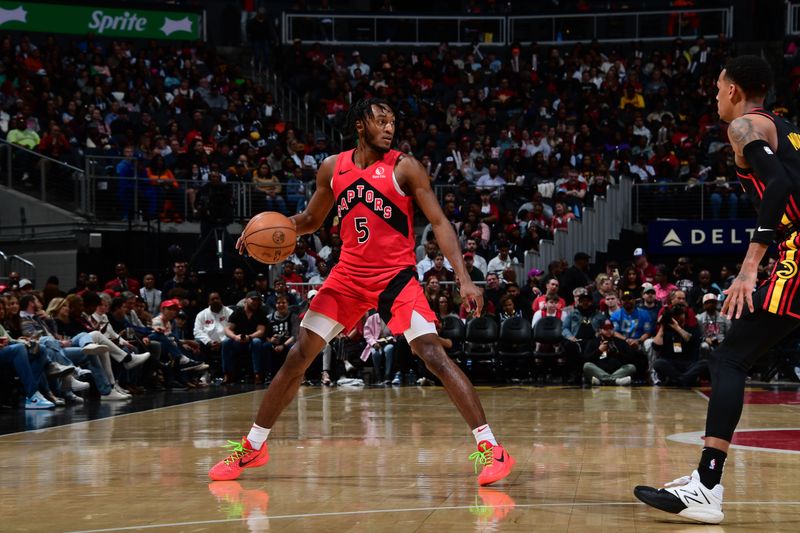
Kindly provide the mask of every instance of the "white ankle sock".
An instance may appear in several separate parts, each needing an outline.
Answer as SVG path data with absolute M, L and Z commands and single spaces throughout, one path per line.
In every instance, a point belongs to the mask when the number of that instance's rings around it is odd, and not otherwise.
M 488 424 L 485 424 L 472 430 L 472 432 L 476 440 L 477 445 L 482 441 L 487 441 L 494 446 L 498 444 Z
M 252 447 L 257 450 L 261 448 L 264 442 L 266 441 L 271 430 L 270 428 L 264 428 L 254 423 L 252 426 L 247 438 Z

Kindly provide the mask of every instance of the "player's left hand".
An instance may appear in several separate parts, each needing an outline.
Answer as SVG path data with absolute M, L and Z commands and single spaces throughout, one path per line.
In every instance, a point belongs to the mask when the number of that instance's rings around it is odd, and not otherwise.
M 739 319 L 746 305 L 750 312 L 754 312 L 754 307 L 752 297 L 757 278 L 756 274 L 748 275 L 741 272 L 734 280 L 729 288 L 723 291 L 727 296 L 723 304 L 721 312 L 729 319 Z
M 244 242 L 241 236 L 237 240 L 236 244 L 236 248 L 238 251 L 240 255 L 244 255 L 246 250 L 245 247 Z
M 474 311 L 474 316 L 479 316 L 483 307 L 484 302 L 483 295 L 483 291 L 479 288 L 470 280 L 461 281 L 460 292 L 462 299 L 468 303 L 468 307 L 470 311 Z

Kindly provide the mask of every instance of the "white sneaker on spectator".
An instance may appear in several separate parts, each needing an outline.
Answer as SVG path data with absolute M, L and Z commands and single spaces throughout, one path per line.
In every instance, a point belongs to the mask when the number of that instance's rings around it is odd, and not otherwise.
M 118 383 L 114 383 L 113 388 L 117 393 L 125 396 L 129 398 L 133 397 L 132 396 L 129 392 L 122 388 Z
M 94 343 L 89 343 L 82 348 L 82 352 L 87 355 L 100 355 L 107 352 L 108 348 L 102 345 Z
M 126 369 L 131 369 L 140 365 L 144 363 L 150 356 L 150 352 L 145 352 L 141 354 L 131 354 L 131 360 L 123 364 Z
M 631 385 L 633 379 L 629 376 L 624 376 L 626 377 L 618 378 L 615 381 L 615 382 L 617 386 L 627 386 Z
M 92 374 L 91 370 L 83 368 L 78 367 L 77 370 L 77 377 L 80 378 L 87 376 Z
M 66 404 L 65 400 L 62 398 L 54 396 L 52 396 L 51 401 L 57 407 L 65 406 Z
M 90 384 L 86 382 L 76 379 L 71 375 L 64 379 L 69 383 L 67 383 L 72 392 L 77 392 L 86 390 L 90 388 Z
M 433 382 L 425 377 L 421 377 L 416 381 L 417 385 L 422 386 L 434 385 L 433 384 Z
M 112 388 L 111 392 L 105 395 L 101 395 L 101 401 L 119 401 L 130 400 L 131 396 L 120 393 L 116 389 Z
M 71 391 L 69 391 L 65 393 L 65 399 L 70 403 L 79 404 L 83 404 L 84 402 L 83 398 L 82 398 Z
M 76 369 L 76 367 L 71 365 L 62 365 L 56 362 L 51 362 L 47 367 L 47 375 L 50 377 L 61 377 L 67 374 L 73 373 Z
M 601 385 L 601 381 L 596 376 L 592 376 L 591 381 L 592 386 L 597 386 Z
M 33 395 L 26 399 L 24 409 L 51 409 L 55 408 L 55 404 L 47 399 L 37 390 Z

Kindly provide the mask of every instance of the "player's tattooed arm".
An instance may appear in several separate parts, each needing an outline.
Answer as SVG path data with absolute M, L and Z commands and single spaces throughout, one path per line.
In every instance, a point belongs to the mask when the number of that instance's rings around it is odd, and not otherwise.
M 754 123 L 752 119 L 746 116 L 742 116 L 732 121 L 729 126 L 728 131 L 728 136 L 735 150 L 740 154 L 746 145 L 755 140 L 766 140 L 766 136 L 761 132 L 759 127 Z

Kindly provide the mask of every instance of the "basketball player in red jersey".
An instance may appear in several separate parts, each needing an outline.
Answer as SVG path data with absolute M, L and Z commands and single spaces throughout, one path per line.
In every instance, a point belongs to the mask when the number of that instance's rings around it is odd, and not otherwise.
M 734 321 L 722 344 L 710 356 L 712 390 L 708 405 L 703 449 L 697 470 L 660 488 L 640 485 L 634 489 L 635 497 L 652 507 L 701 522 L 716 524 L 724 519 L 722 474 L 733 435 L 743 409 L 745 385 L 749 369 L 772 347 L 800 327 L 800 272 L 798 268 L 800 241 L 800 128 L 762 108 L 764 99 L 770 88 L 772 73 L 769 65 L 761 56 L 743 55 L 729 60 L 719 75 L 717 101 L 720 118 L 729 123 L 728 136 L 733 149 L 740 183 L 758 212 L 757 224 L 738 276 L 727 290 L 722 312 Z M 778 244 L 778 259 L 768 279 L 757 285 L 758 266 L 773 242 Z
M 413 222 L 413 203 L 417 204 L 429 220 L 442 251 L 452 265 L 460 283 L 460 295 L 480 311 L 483 304 L 482 293 L 472 282 L 464 264 L 458 241 L 430 186 L 430 178 L 422 165 L 413 157 L 391 149 L 395 128 L 395 117 L 388 103 L 380 98 L 358 101 L 351 109 L 348 122 L 358 135 L 357 148 L 326 158 L 317 173 L 316 189 L 305 211 L 291 217 L 299 235 L 317 231 L 333 206 L 340 220 L 340 235 L 343 242 L 340 260 L 322 286 L 302 321 L 297 341 L 268 388 L 249 434 L 237 443 L 230 442 L 231 454 L 208 471 L 212 480 L 230 480 L 238 478 L 244 468 L 262 466 L 269 460 L 266 439 L 279 415 L 295 396 L 306 370 L 326 344 L 343 331 L 348 331 L 367 310 L 375 307 L 393 334 L 404 334 L 412 350 L 441 382 L 475 436 L 478 450 L 469 457 L 483 466 L 478 478 L 479 485 L 488 485 L 508 476 L 515 461 L 495 440 L 474 387 L 443 350 L 436 334 L 435 315 L 429 306 L 416 277 Z M 237 247 L 242 250 L 241 239 Z

